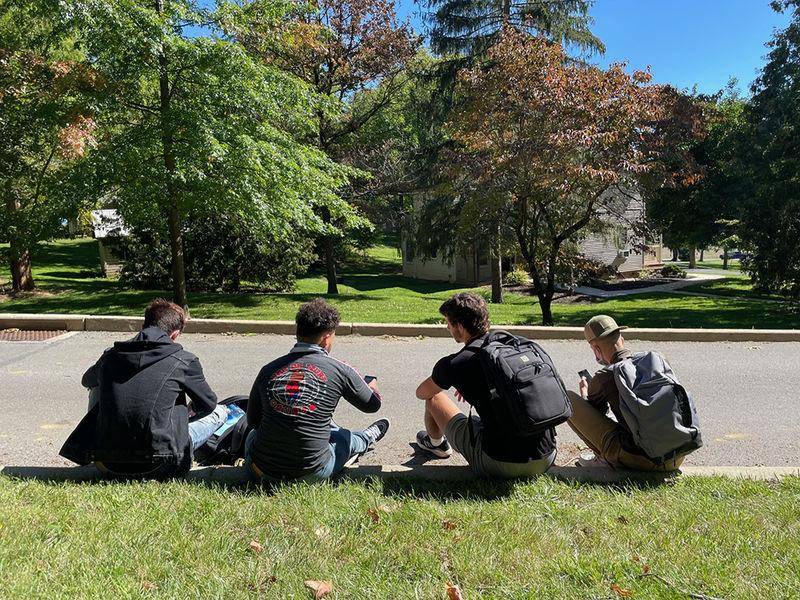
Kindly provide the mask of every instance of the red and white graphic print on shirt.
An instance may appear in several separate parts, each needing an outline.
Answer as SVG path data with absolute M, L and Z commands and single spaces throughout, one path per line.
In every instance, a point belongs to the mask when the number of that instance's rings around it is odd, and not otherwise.
M 314 365 L 299 363 L 292 363 L 274 373 L 270 382 L 271 406 L 281 413 L 295 415 L 316 410 L 321 386 L 327 379 L 320 369 Z

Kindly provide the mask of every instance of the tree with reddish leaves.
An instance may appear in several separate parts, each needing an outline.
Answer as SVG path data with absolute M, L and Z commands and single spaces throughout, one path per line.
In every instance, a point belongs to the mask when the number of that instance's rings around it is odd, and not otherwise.
M 71 203 L 77 199 L 69 195 L 64 181 L 70 168 L 94 143 L 95 123 L 90 105 L 91 94 L 97 82 L 96 75 L 72 46 L 68 30 L 59 20 L 57 3 L 53 1 L 21 2 L 6 6 L 0 22 L 2 45 L 0 52 L 0 137 L 3 141 L 0 151 L 0 238 L 9 242 L 8 263 L 10 267 L 12 290 L 16 292 L 31 291 L 35 286 L 32 271 L 32 252 L 39 241 L 52 237 L 58 230 L 61 220 L 74 212 Z
M 243 7 L 249 14 L 247 27 L 238 27 L 234 20 L 227 25 L 233 34 L 252 52 L 267 62 L 295 75 L 307 83 L 328 102 L 318 103 L 315 116 L 316 126 L 312 139 L 308 139 L 334 160 L 344 160 L 343 147 L 348 139 L 381 112 L 404 83 L 401 75 L 419 47 L 421 41 L 413 32 L 409 24 L 398 22 L 393 0 L 321 0 L 293 2 L 294 8 L 283 18 L 276 19 L 261 1 L 256 0 Z M 328 230 L 320 239 L 321 250 L 325 257 L 329 294 L 338 294 L 336 261 L 349 225 L 333 214 L 322 213 Z M 256 18 L 260 11 L 264 18 Z
M 561 47 L 506 27 L 488 54 L 488 63 L 461 73 L 458 92 L 465 101 L 453 117 L 452 134 L 460 146 L 453 159 L 466 202 L 483 202 L 484 197 L 503 198 L 506 227 L 513 231 L 533 281 L 545 326 L 554 324 L 551 308 L 557 271 L 566 243 L 579 241 L 589 230 L 601 230 L 608 225 L 604 217 L 618 212 L 632 190 L 639 194 L 686 178 L 686 141 L 702 132 L 701 120 L 691 104 L 672 88 L 650 84 L 649 72 L 626 73 L 623 65 L 613 65 L 607 70 L 568 62 Z

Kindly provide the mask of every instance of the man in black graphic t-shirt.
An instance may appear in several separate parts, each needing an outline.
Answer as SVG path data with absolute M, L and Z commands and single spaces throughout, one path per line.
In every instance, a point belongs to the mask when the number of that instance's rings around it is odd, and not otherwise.
M 417 442 L 421 449 L 444 459 L 452 454 L 451 445 L 465 457 L 475 472 L 480 475 L 508 478 L 541 474 L 551 466 L 556 455 L 555 432 L 553 427 L 533 436 L 521 437 L 510 436 L 492 409 L 488 383 L 481 364 L 478 352 L 489 330 L 488 310 L 484 299 L 476 293 L 458 293 L 441 305 L 440 311 L 446 318 L 448 331 L 456 341 L 465 345 L 458 353 L 444 357 L 435 364 L 431 376 L 420 384 L 416 392 L 417 397 L 426 401 L 425 416 L 425 430 L 417 433 Z M 467 418 L 443 390 L 455 388 L 456 397 L 474 407 L 479 417 Z
M 247 411 L 248 422 L 255 428 L 246 442 L 246 465 L 252 474 L 265 481 L 303 480 L 310 481 L 322 480 L 336 474 L 352 459 L 363 453 L 386 434 L 389 424 L 388 419 L 380 419 L 362 431 L 352 431 L 332 425 L 332 415 L 342 396 L 362 412 L 372 413 L 380 409 L 381 399 L 374 381 L 368 384 L 354 368 L 329 355 L 340 318 L 337 310 L 320 298 L 301 306 L 296 318 L 297 328 L 297 342 L 288 354 L 271 362 L 262 368 L 252 388 Z

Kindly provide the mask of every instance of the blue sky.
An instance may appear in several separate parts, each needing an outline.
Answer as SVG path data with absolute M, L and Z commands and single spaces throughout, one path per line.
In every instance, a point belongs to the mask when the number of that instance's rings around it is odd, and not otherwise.
M 712 93 L 724 87 L 730 77 L 737 77 L 742 92 L 748 93 L 767 52 L 766 43 L 771 39 L 774 28 L 783 28 L 788 22 L 790 17 L 773 12 L 767 0 L 596 0 L 591 13 L 596 22 L 592 30 L 607 45 L 605 56 L 595 57 L 591 61 L 605 66 L 612 62 L 628 61 L 632 69 L 650 66 L 656 82 L 668 83 L 690 90 L 696 83 L 700 92 Z M 424 30 L 419 6 L 412 0 L 396 0 L 398 15 L 411 17 L 415 28 Z

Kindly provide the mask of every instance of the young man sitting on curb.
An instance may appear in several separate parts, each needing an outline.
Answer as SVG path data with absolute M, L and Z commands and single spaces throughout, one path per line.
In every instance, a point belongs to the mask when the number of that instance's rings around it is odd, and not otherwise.
M 584 327 L 584 333 L 598 363 L 604 366 L 588 381 L 582 376 L 579 386 L 580 396 L 572 392 L 568 392 L 572 405 L 573 413 L 568 423 L 577 434 L 595 453 L 596 460 L 578 461 L 582 466 L 602 466 L 606 463 L 613 466 L 645 471 L 673 471 L 679 468 L 686 455 L 679 452 L 663 461 L 652 459 L 636 442 L 621 405 L 620 392 L 614 373 L 626 359 L 630 364 L 635 355 L 625 348 L 625 341 L 621 333 L 626 327 L 618 325 L 612 317 L 605 315 L 598 315 L 589 320 Z M 643 442 L 661 443 L 658 437 L 665 438 L 673 433 L 672 402 L 661 411 L 666 420 Z M 630 376 L 626 378 L 641 383 L 641 373 L 649 379 L 651 374 L 655 376 L 654 381 L 664 380 L 663 372 L 655 372 L 650 368 L 643 370 L 638 377 L 635 367 L 631 363 Z M 657 371 L 666 371 L 672 380 L 672 371 L 658 353 L 643 353 L 641 357 L 653 357 L 658 367 Z M 683 392 L 688 420 L 696 419 L 694 407 Z M 695 444 L 701 444 L 695 423 L 687 423 L 687 427 L 694 428 Z M 616 421 L 605 415 L 610 407 Z M 665 381 L 661 385 L 672 389 L 672 381 Z M 649 436 L 643 429 L 638 428 L 640 435 Z
M 417 442 L 421 449 L 442 458 L 450 457 L 452 451 L 451 446 L 464 456 L 476 474 L 489 477 L 510 478 L 539 475 L 544 472 L 553 464 L 556 453 L 555 432 L 552 427 L 532 436 L 516 437 L 508 433 L 508 425 L 496 416 L 490 397 L 490 388 L 478 352 L 487 336 L 490 326 L 486 302 L 480 295 L 466 292 L 456 294 L 441 305 L 440 312 L 445 316 L 448 330 L 455 341 L 464 345 L 458 352 L 440 359 L 433 368 L 431 376 L 421 383 L 416 390 L 417 399 L 425 400 L 424 429 L 417 434 Z M 455 387 L 456 397 L 472 405 L 478 413 L 478 417 L 466 417 L 444 391 Z
M 94 462 L 103 473 L 122 476 L 159 478 L 181 475 L 191 468 L 193 450 L 204 444 L 227 417 L 227 408 L 217 404 L 217 398 L 206 381 L 198 358 L 175 342 L 185 326 L 186 316 L 182 308 L 164 299 L 155 299 L 145 309 L 143 330 L 128 342 L 115 342 L 83 376 L 81 384 L 90 389 L 89 411 L 61 449 L 61 455 L 80 464 Z M 191 401 L 191 418 L 187 398 Z
M 372 413 L 379 411 L 381 400 L 374 380 L 368 384 L 354 368 L 330 356 L 340 316 L 336 308 L 318 298 L 301 306 L 296 316 L 296 330 L 297 342 L 288 354 L 271 362 L 262 368 L 253 385 L 247 409 L 248 422 L 254 429 L 247 438 L 245 466 L 254 477 L 269 483 L 294 480 L 320 481 L 335 475 L 386 435 L 389 425 L 388 419 L 379 419 L 362 431 L 352 431 L 335 426 L 331 419 L 341 397 L 363 412 Z

